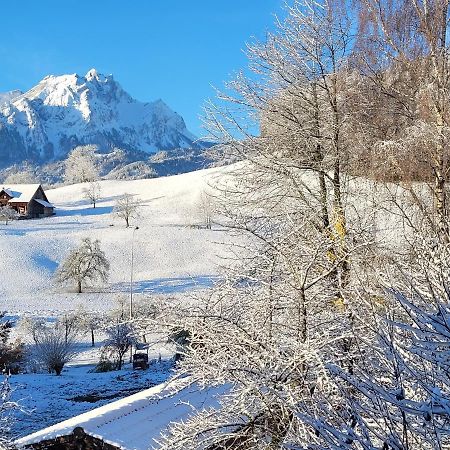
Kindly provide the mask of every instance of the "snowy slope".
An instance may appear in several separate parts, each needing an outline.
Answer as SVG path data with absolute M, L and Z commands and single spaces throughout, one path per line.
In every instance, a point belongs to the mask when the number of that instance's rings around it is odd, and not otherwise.
M 102 198 L 94 210 L 83 197 L 83 185 L 74 185 L 46 191 L 48 198 L 56 207 L 56 216 L 38 220 L 16 221 L 6 225 L 0 223 L 0 249 L 1 263 L 8 276 L 3 278 L 0 284 L 0 309 L 15 314 L 30 312 L 48 315 L 58 311 L 75 309 L 79 303 L 92 310 L 108 310 L 115 304 L 117 292 L 128 292 L 130 275 L 131 246 L 134 234 L 134 269 L 135 291 L 147 294 L 183 292 L 190 289 L 210 286 L 217 272 L 217 254 L 223 251 L 216 243 L 227 239 L 223 231 L 201 229 L 191 226 L 203 221 L 199 210 L 201 196 L 211 181 L 223 174 L 226 168 L 217 168 L 157 179 L 128 181 L 101 181 Z M 98 238 L 111 264 L 110 280 L 107 285 L 81 295 L 75 294 L 68 289 L 53 285 L 53 273 L 70 249 L 78 245 L 83 237 Z M 125 227 L 125 222 L 111 213 L 117 199 L 125 192 L 135 194 L 141 205 L 141 217 L 131 224 L 140 226 L 138 231 Z
M 182 117 L 173 111 L 161 100 L 150 103 L 139 102 L 126 93 L 111 75 L 105 76 L 92 69 L 84 76 L 77 75 L 47 76 L 34 87 L 23 94 L 17 91 L 0 95 L 0 160 L 4 162 L 13 162 L 29 159 L 44 161 L 62 157 L 75 146 L 81 144 L 97 144 L 102 151 L 117 147 L 125 149 L 152 152 L 163 149 L 184 148 L 192 147 L 195 138 L 187 129 Z

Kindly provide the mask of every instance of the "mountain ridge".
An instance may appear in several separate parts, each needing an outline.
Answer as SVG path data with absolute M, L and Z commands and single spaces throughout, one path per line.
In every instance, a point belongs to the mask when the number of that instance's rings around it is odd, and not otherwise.
M 177 148 L 201 148 L 202 144 L 196 142 L 196 137 L 188 130 L 182 117 L 174 111 L 160 99 L 153 102 L 141 102 L 131 97 L 111 75 L 104 76 L 91 68 L 84 77 L 77 74 L 65 75 L 48 75 L 26 92 L 14 91 L 0 94 L 0 161 L 3 166 L 28 160 L 42 163 L 62 159 L 77 145 L 95 144 L 102 153 L 117 148 L 133 151 L 142 151 L 149 154 L 162 150 L 169 150 Z

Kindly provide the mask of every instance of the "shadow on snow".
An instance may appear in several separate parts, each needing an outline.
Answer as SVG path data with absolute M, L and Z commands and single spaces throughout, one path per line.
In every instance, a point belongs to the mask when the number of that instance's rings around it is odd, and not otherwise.
M 202 275 L 204 276 L 184 277 L 162 278 L 152 280 L 136 281 L 133 282 L 133 291 L 136 293 L 146 293 L 160 294 L 181 293 L 191 290 L 208 288 L 212 287 L 219 278 L 219 277 L 212 275 Z M 114 290 L 122 292 L 130 289 L 130 283 L 119 283 L 114 286 Z
M 98 206 L 95 208 L 91 207 L 76 209 L 63 209 L 57 208 L 56 211 L 57 216 L 61 217 L 74 216 L 78 215 L 83 216 L 94 216 L 98 215 L 109 214 L 112 212 L 113 208 L 112 206 Z

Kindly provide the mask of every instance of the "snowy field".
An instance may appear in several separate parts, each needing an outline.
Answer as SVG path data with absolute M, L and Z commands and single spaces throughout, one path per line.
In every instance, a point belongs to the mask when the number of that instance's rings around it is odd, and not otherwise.
M 174 293 L 210 286 L 216 274 L 217 255 L 222 249 L 217 244 L 225 239 L 224 233 L 195 226 L 202 223 L 201 198 L 208 185 L 223 169 L 209 169 L 171 177 L 132 181 L 101 181 L 102 197 L 94 210 L 83 196 L 83 185 L 73 185 L 47 191 L 48 198 L 56 207 L 56 216 L 42 219 L 18 221 L 0 225 L 0 247 L 1 263 L 4 273 L 0 286 L 0 309 L 13 315 L 28 313 L 48 316 L 66 310 L 74 310 L 79 304 L 88 310 L 109 310 L 114 303 L 117 292 L 129 291 L 131 252 L 132 241 L 134 237 L 134 292 L 147 294 Z M 108 285 L 87 289 L 87 293 L 80 295 L 70 292 L 70 288 L 55 286 L 53 278 L 54 272 L 69 250 L 78 245 L 84 237 L 99 239 L 111 265 L 110 279 Z M 132 221 L 132 227 L 126 229 L 125 222 L 111 213 L 117 199 L 125 193 L 134 194 L 141 205 L 141 218 Z M 139 226 L 139 230 L 134 231 L 134 226 Z
M 132 241 L 134 250 L 133 290 L 138 300 L 150 299 L 154 295 L 171 295 L 182 301 L 193 291 L 210 287 L 217 277 L 217 265 L 221 252 L 226 251 L 218 243 L 228 240 L 226 234 L 218 229 L 209 230 L 203 227 L 202 197 L 210 184 L 227 169 L 205 170 L 171 177 L 136 181 L 101 181 L 102 197 L 95 209 L 83 198 L 84 185 L 73 185 L 46 191 L 49 199 L 56 207 L 56 216 L 42 219 L 17 221 L 0 225 L 0 260 L 4 275 L 0 283 L 0 310 L 15 320 L 25 315 L 39 316 L 49 319 L 66 311 L 76 310 L 81 307 L 86 311 L 105 312 L 117 307 L 117 296 L 129 294 Z M 14 428 L 15 436 L 22 436 L 164 381 L 170 376 L 172 348 L 165 343 L 153 342 L 150 351 L 151 365 L 149 371 L 133 372 L 128 364 L 121 372 L 91 373 L 100 356 L 100 345 L 91 350 L 88 336 L 80 336 L 76 358 L 66 366 L 61 376 L 40 373 L 15 375 L 9 379 L 14 390 L 13 399 L 18 400 L 26 412 L 18 414 Z M 70 250 L 86 237 L 99 240 L 111 264 L 110 279 L 106 285 L 88 287 L 83 294 L 75 294 L 73 286 L 57 286 L 54 281 L 54 272 Z M 124 220 L 116 217 L 112 212 L 115 202 L 125 193 L 133 194 L 141 205 L 140 217 L 132 221 L 132 227 L 126 229 Z

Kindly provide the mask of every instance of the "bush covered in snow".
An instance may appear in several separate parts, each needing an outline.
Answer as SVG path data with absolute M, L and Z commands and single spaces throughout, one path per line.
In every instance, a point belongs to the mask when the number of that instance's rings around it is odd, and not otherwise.
M 75 356 L 74 339 L 74 334 L 67 334 L 67 328 L 60 323 L 52 325 L 39 326 L 35 328 L 33 336 L 35 347 L 34 351 L 37 358 L 50 373 L 54 373 L 59 376 L 61 374 L 65 364 L 71 360 Z

